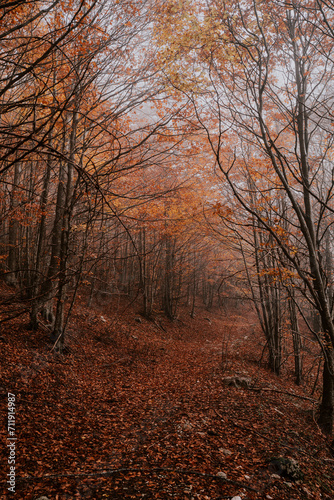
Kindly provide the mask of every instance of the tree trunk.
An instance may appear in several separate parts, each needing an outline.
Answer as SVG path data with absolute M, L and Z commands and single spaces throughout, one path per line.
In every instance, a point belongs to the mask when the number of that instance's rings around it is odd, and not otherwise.
M 35 271 L 33 276 L 32 295 L 33 299 L 30 314 L 30 328 L 34 330 L 38 329 L 38 314 L 43 302 L 43 297 L 40 296 L 40 288 L 41 277 L 44 272 L 43 268 L 45 263 L 43 263 L 43 254 L 45 246 L 46 232 L 46 214 L 45 212 L 47 204 L 49 189 L 51 169 L 51 159 L 49 156 L 44 177 L 43 190 L 40 199 L 40 209 L 42 214 L 41 217 L 38 230 L 38 239 L 35 266 Z
M 297 314 L 296 305 L 294 301 L 293 295 L 293 291 L 288 294 L 290 295 L 289 306 L 290 322 L 293 344 L 294 354 L 295 376 L 295 384 L 300 385 L 302 381 L 302 369 L 301 346 L 301 339 Z
M 15 217 L 15 211 L 18 204 L 17 197 L 17 188 L 19 183 L 20 175 L 20 165 L 16 162 L 14 172 L 13 187 L 11 193 L 10 207 L 11 215 L 9 222 L 8 237 L 8 244 L 9 248 L 8 257 L 8 274 L 6 274 L 6 282 L 10 285 L 15 286 L 17 283 L 18 257 L 18 235 L 19 225 Z
M 319 414 L 318 423 L 320 427 L 326 435 L 332 435 L 333 430 L 334 416 L 334 359 L 332 350 L 327 349 L 326 356 L 324 364 L 323 373 L 322 400 L 319 409 Z

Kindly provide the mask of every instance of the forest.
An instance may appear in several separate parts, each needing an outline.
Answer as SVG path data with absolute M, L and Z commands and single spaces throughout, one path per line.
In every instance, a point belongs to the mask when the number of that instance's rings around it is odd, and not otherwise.
M 2 459 L 0 482 L 4 498 L 35 500 L 155 498 L 200 499 L 334 499 L 334 472 L 334 0 L 0 0 L 0 384 Z

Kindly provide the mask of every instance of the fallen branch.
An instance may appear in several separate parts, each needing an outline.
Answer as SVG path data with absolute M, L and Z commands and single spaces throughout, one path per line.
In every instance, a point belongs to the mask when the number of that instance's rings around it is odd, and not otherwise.
M 29 310 L 30 309 L 27 308 L 23 309 L 10 316 L 7 317 L 0 320 L 0 325 L 8 321 L 10 321 L 19 317 L 28 312 Z
M 161 323 L 156 320 L 154 320 L 154 324 L 163 331 L 167 333 L 167 331 L 163 326 Z
M 258 392 L 265 391 L 270 392 L 274 392 L 287 395 L 293 397 L 313 402 L 314 403 L 319 403 L 319 401 L 313 398 L 308 397 L 299 395 L 285 391 L 280 390 L 271 388 L 263 388 L 249 387 L 249 390 L 252 390 Z
M 193 475 L 201 477 L 206 477 L 220 481 L 223 481 L 227 483 L 253 491 L 257 492 L 258 490 L 244 483 L 221 477 L 217 475 L 182 469 L 176 469 L 160 467 L 151 469 L 141 468 L 126 468 L 114 469 L 98 470 L 94 472 L 73 474 L 52 474 L 40 476 L 29 476 L 23 477 L 17 476 L 16 481 L 24 481 L 45 480 L 61 478 L 67 478 L 102 477 L 102 476 L 107 477 L 115 474 L 119 474 L 131 472 L 140 473 L 168 472 L 186 475 Z

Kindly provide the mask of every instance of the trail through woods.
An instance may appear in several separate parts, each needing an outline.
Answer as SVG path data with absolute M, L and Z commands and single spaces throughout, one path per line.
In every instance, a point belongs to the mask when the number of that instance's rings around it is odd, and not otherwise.
M 35 333 L 26 330 L 27 317 L 18 317 L 12 325 L 4 324 L 1 336 L 1 434 L 4 445 L 1 449 L 1 478 L 2 498 L 34 500 L 43 495 L 51 500 L 76 499 L 217 499 L 239 497 L 243 499 L 334 499 L 334 459 L 312 416 L 313 403 L 307 388 L 295 388 L 289 371 L 280 379 L 258 364 L 263 346 L 261 338 L 253 325 L 242 316 L 243 308 L 228 315 L 200 311 L 193 320 L 186 314 L 173 323 L 158 315 L 153 322 L 142 318 L 132 309 L 101 307 L 87 310 L 83 305 L 77 307 L 70 326 L 68 352 L 62 356 L 55 354 L 46 340 L 46 331 L 40 330 Z M 7 451 L 7 392 L 14 393 L 16 398 L 16 494 L 6 495 Z M 280 476 L 270 463 L 274 457 L 288 457 L 296 460 L 304 478 L 296 480 Z M 251 378 L 249 387 L 224 386 L 222 378 L 236 375 Z M 223 343 L 226 356 L 224 374 L 221 369 Z

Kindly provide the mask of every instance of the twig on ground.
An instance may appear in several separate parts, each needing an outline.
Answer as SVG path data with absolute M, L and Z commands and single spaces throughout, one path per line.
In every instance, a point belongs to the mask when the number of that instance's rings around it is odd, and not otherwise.
M 16 480 L 21 481 L 44 480 L 60 478 L 70 478 L 97 477 L 101 476 L 107 477 L 116 474 L 129 473 L 127 472 L 144 473 L 168 472 L 185 475 L 192 475 L 214 479 L 218 481 L 223 481 L 227 483 L 253 491 L 257 492 L 258 490 L 244 483 L 221 477 L 218 475 L 182 469 L 176 469 L 160 467 L 151 469 L 141 468 L 125 468 L 113 469 L 99 470 L 92 472 L 73 474 L 54 474 L 39 476 L 35 476 L 17 477 Z
M 280 390 L 271 388 L 265 388 L 249 387 L 249 390 L 252 390 L 256 392 L 266 391 L 269 392 L 274 392 L 287 395 L 293 397 L 313 402 L 314 403 L 318 403 L 318 400 L 305 396 L 303 396 L 292 393 L 285 391 Z

